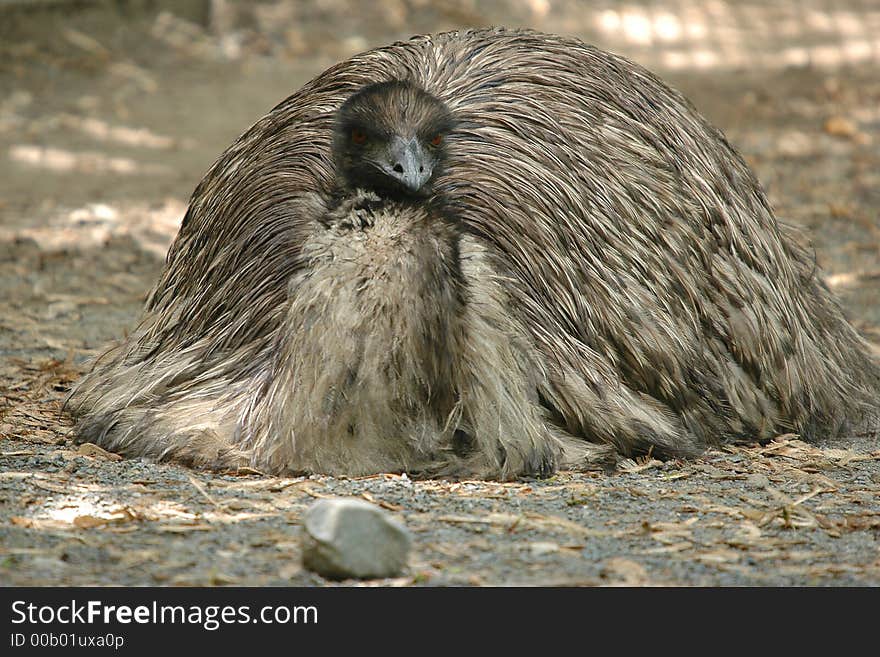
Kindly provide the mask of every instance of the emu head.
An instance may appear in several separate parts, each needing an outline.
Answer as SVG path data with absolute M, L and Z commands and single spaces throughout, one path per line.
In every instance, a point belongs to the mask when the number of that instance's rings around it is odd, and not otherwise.
M 431 194 L 433 183 L 442 169 L 446 154 L 446 138 L 453 125 L 452 115 L 441 101 L 419 87 L 407 81 L 394 80 L 367 85 L 356 92 L 338 110 L 334 127 L 333 154 L 341 186 L 349 191 L 358 188 L 374 191 L 383 198 L 405 199 L 426 197 Z

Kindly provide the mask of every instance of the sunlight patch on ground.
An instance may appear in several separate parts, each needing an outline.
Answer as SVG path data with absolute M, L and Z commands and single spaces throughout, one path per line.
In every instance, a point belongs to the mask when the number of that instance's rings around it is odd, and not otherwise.
M 83 117 L 70 114 L 62 114 L 57 117 L 58 123 L 63 127 L 74 130 L 100 141 L 111 142 L 126 146 L 154 149 L 169 149 L 178 145 L 177 141 L 170 137 L 158 134 L 145 128 L 135 128 L 123 125 L 115 125 L 97 118 Z M 190 148 L 195 143 L 192 139 L 183 145 Z
M 19 144 L 9 147 L 9 157 L 15 163 L 62 173 L 104 174 L 109 173 L 120 175 L 153 174 L 165 174 L 171 171 L 167 166 L 151 163 L 141 163 L 130 158 L 112 157 L 102 153 L 89 151 L 78 152 L 64 149 L 28 144 Z
M 275 516 L 279 512 L 274 509 L 256 509 L 248 511 L 226 509 L 224 503 L 218 503 L 214 510 L 195 513 L 179 502 L 146 497 L 137 499 L 124 505 L 113 492 L 98 490 L 78 490 L 69 494 L 52 497 L 26 515 L 13 517 L 12 524 L 37 529 L 91 529 L 110 526 L 117 527 L 134 523 L 158 523 L 156 527 L 159 531 L 176 533 L 211 530 L 218 524 L 229 524 Z
M 140 202 L 119 204 L 95 203 L 76 208 L 60 209 L 41 225 L 28 228 L 0 228 L 0 241 L 12 241 L 16 239 L 32 239 L 45 251 L 59 251 L 72 248 L 97 248 L 102 246 L 110 239 L 128 236 L 135 240 L 142 249 L 163 258 L 177 232 L 187 206 L 182 200 L 169 198 L 158 204 Z
M 33 515 L 35 519 L 46 519 L 73 524 L 76 519 L 82 517 L 87 517 L 107 519 L 112 519 L 115 514 L 111 504 L 106 501 L 96 498 L 94 494 L 74 494 L 49 501 Z
M 654 56 L 660 66 L 675 69 L 697 68 L 702 69 L 759 66 L 771 67 L 808 66 L 832 67 L 880 60 L 880 10 L 855 13 L 829 7 L 804 7 L 797 3 L 761 6 L 709 1 L 682 0 L 664 5 L 664 9 L 635 5 L 626 5 L 597 12 L 595 26 L 607 37 L 638 46 L 658 48 Z M 794 46 L 774 48 L 773 44 L 793 40 L 803 42 Z

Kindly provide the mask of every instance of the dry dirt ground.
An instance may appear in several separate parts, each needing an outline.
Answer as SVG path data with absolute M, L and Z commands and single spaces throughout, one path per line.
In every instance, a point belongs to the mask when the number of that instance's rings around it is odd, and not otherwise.
M 316 497 L 359 496 L 394 512 L 414 533 L 414 551 L 407 574 L 378 585 L 880 585 L 880 439 L 866 433 L 842 444 L 806 445 L 790 434 L 764 446 L 711 451 L 694 462 L 632 462 L 613 475 L 561 473 L 549 479 L 514 483 L 415 481 L 396 474 L 354 479 L 216 475 L 119 457 L 69 440 L 69 421 L 59 412 L 65 395 L 90 358 L 133 325 L 194 187 L 214 158 L 246 127 L 314 74 L 353 52 L 422 31 L 499 22 L 574 34 L 630 56 L 664 75 L 720 127 L 756 169 L 782 219 L 805 226 L 814 238 L 819 264 L 853 320 L 876 346 L 880 341 L 880 44 L 880 13 L 867 2 L 775 3 L 772 12 L 759 3 L 709 3 L 705 16 L 691 2 L 621 3 L 529 2 L 385 2 L 363 17 L 353 1 L 241 4 L 225 2 L 180 2 L 175 14 L 148 9 L 170 3 L 93 3 L 31 3 L 51 9 L 21 11 L 13 1 L 0 9 L 0 585 L 328 585 L 298 565 L 302 513 Z

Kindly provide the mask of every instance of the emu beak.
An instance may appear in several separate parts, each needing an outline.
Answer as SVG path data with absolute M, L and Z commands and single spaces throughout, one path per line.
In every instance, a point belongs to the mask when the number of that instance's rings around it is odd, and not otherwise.
M 388 146 L 388 158 L 384 168 L 387 175 L 400 183 L 409 191 L 417 193 L 431 177 L 433 167 L 429 156 L 422 147 L 417 138 L 405 139 L 395 135 Z

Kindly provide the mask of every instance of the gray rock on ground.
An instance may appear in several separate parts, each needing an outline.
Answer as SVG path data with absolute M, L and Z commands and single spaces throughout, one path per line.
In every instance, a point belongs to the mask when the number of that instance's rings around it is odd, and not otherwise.
M 362 579 L 381 578 L 399 575 L 406 566 L 411 545 L 411 535 L 404 525 L 376 506 L 361 500 L 352 498 L 320 499 L 310 506 L 305 514 L 302 556 L 303 566 L 325 577 L 333 579 L 357 578 Z

